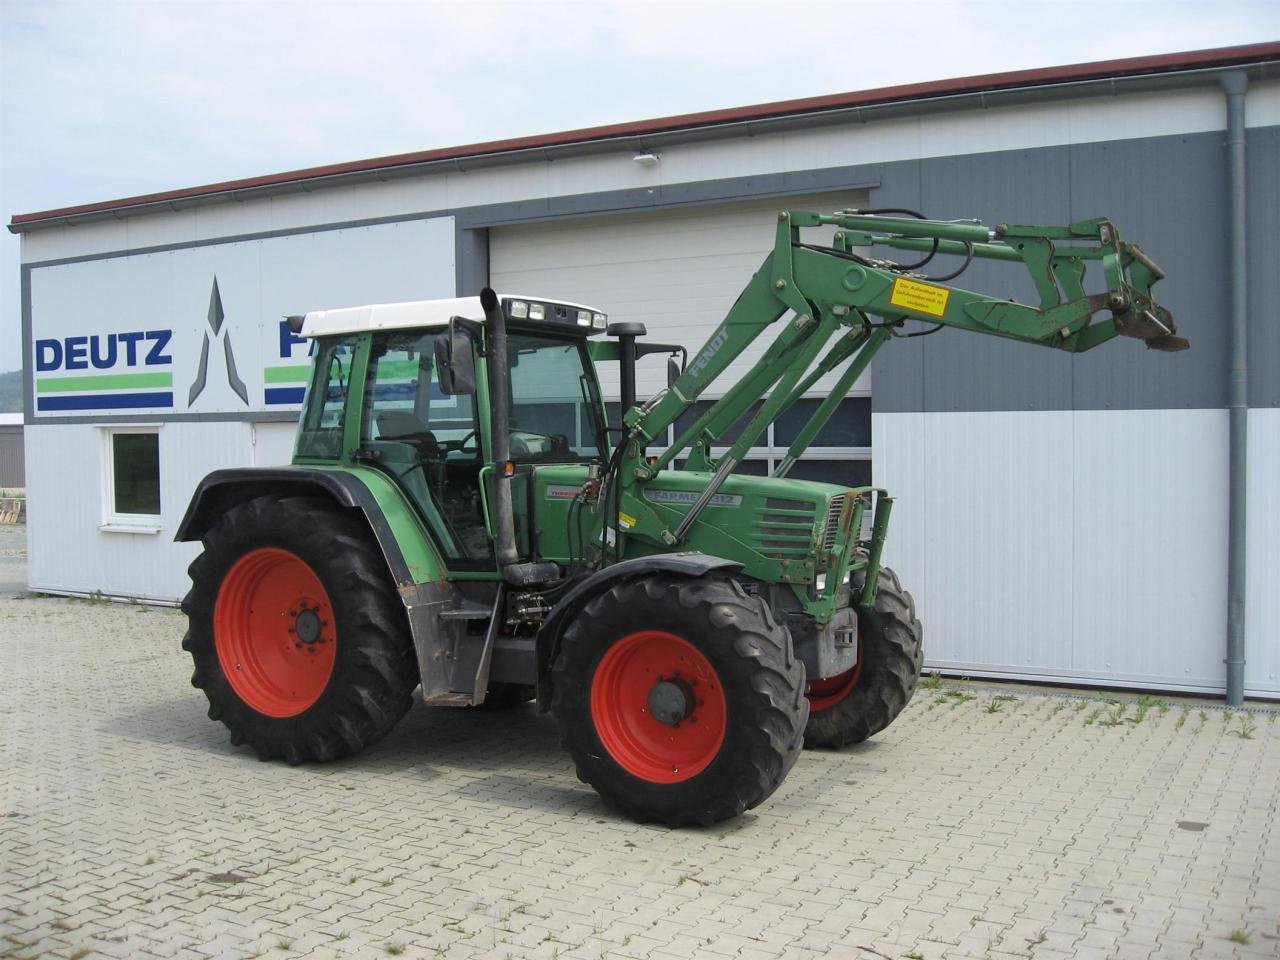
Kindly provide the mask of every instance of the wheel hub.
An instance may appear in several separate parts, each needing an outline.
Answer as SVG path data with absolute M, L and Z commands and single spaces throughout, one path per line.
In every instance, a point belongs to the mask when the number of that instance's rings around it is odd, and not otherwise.
M 319 614 L 318 608 L 309 608 L 305 606 L 293 614 L 295 618 L 293 630 L 298 640 L 305 644 L 310 645 L 323 641 L 322 630 L 324 623 Z
M 696 699 L 690 683 L 677 675 L 669 679 L 660 678 L 650 691 L 648 697 L 648 708 L 652 716 L 661 723 L 671 726 L 677 726 L 692 714 Z

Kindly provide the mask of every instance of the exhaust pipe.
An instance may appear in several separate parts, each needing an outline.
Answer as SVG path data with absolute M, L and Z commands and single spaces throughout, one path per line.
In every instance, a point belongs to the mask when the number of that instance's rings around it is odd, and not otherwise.
M 515 541 L 511 478 L 507 473 L 510 456 L 510 408 L 508 346 L 504 315 L 495 292 L 486 286 L 479 295 L 487 324 L 487 340 L 486 363 L 489 385 L 495 478 L 494 483 L 494 504 L 497 562 L 504 571 L 520 562 Z

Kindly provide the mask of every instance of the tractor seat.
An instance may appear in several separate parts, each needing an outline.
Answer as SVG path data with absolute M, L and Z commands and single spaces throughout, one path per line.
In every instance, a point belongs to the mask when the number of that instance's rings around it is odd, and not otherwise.
M 410 411 L 382 411 L 376 417 L 379 439 L 388 440 L 398 440 L 414 444 L 422 458 L 437 460 L 441 458 L 440 446 L 432 431 Z

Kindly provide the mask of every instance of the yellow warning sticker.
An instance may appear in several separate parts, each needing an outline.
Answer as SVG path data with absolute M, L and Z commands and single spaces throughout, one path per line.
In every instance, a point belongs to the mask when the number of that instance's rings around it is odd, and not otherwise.
M 636 518 L 621 511 L 618 516 L 620 525 L 625 529 L 633 528 L 637 522 Z
M 894 281 L 890 299 L 892 305 L 939 318 L 944 316 L 951 291 L 945 288 L 901 277 Z

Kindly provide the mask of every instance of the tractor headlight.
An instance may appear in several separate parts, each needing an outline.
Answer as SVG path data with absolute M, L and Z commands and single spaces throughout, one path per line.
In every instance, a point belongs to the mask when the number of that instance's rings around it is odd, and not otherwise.
M 815 586 L 816 592 L 820 594 L 825 592 L 826 586 L 826 574 L 820 574 L 816 577 Z
M 529 306 L 526 302 L 517 300 L 509 301 L 509 311 L 512 318 L 526 318 L 529 314 Z
M 599 313 L 594 313 L 592 316 L 592 321 L 594 329 L 601 330 L 605 329 L 607 325 L 607 318 L 605 314 Z
M 577 324 L 580 326 L 590 327 L 592 323 L 592 315 L 590 311 L 584 310 L 577 310 Z
M 545 320 L 545 306 L 540 303 L 530 303 L 528 309 L 528 317 L 532 320 Z

